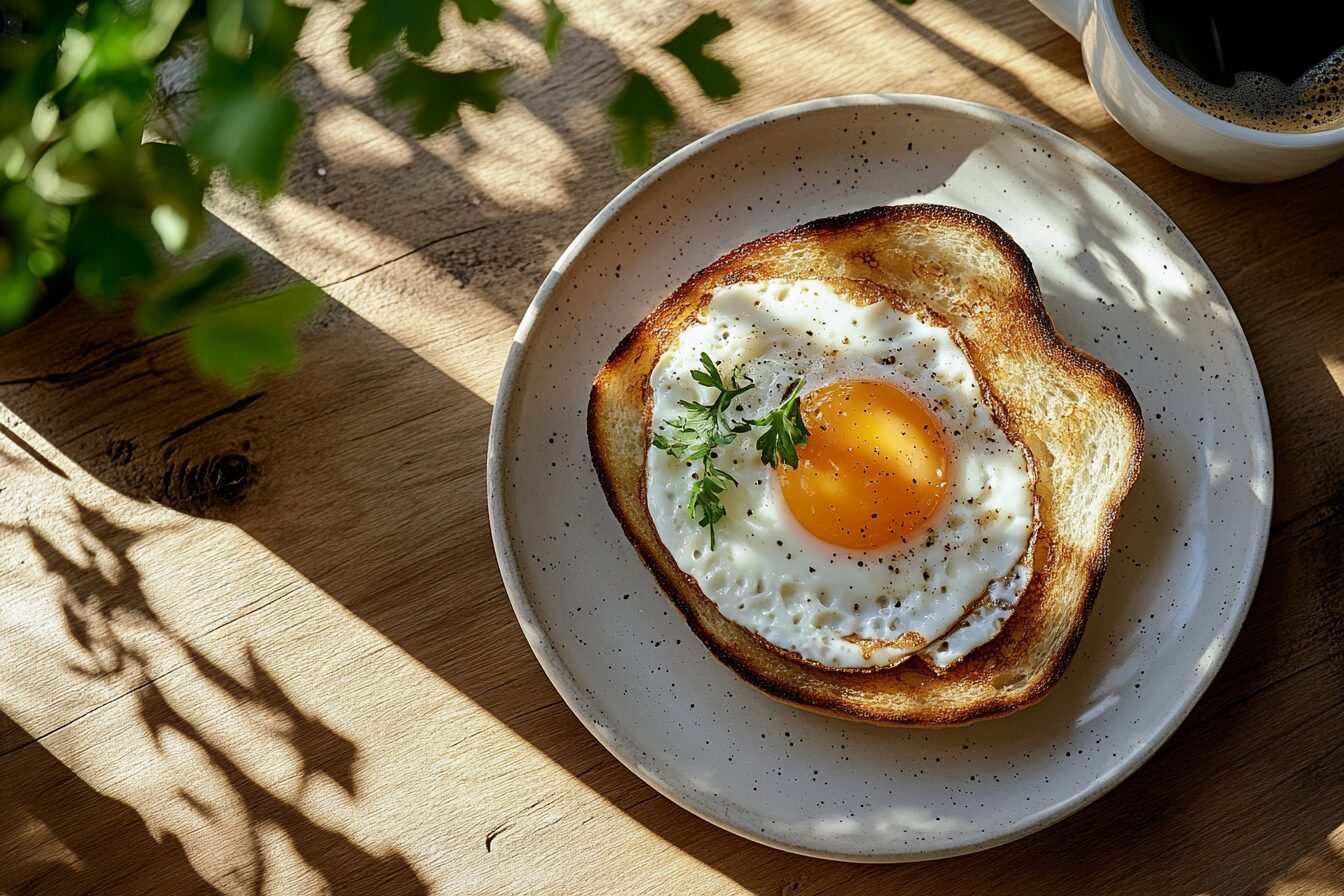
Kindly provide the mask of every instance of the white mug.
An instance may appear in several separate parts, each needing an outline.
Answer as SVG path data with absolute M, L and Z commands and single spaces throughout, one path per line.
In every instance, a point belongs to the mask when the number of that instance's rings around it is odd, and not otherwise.
M 1259 183 L 1284 180 L 1306 174 L 1344 157 L 1344 127 L 1313 133 L 1287 133 L 1258 130 L 1224 121 L 1190 105 L 1167 88 L 1141 61 L 1122 29 L 1111 0 L 1030 0 L 1036 7 L 1080 41 L 1090 84 L 1110 116 L 1141 144 L 1179 166 L 1226 181 Z

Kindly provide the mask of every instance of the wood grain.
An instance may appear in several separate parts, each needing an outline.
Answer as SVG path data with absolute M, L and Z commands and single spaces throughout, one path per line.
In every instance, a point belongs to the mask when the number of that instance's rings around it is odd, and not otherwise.
M 286 196 L 264 207 L 221 188 L 211 202 L 218 223 L 206 251 L 240 246 L 256 261 L 258 285 L 311 277 L 331 299 L 304 335 L 302 367 L 239 396 L 195 380 L 175 339 L 136 340 L 124 316 L 62 306 L 0 344 L 0 803 L 0 890 L 9 893 L 400 893 L 629 892 L 808 894 L 857 892 L 1344 894 L 1344 612 L 1338 570 L 1344 544 L 1344 182 L 1339 167 L 1282 185 L 1220 185 L 1150 155 L 1107 118 L 1088 88 L 1076 44 L 1025 2 L 922 0 L 911 8 L 860 0 L 763 0 L 722 5 L 737 27 L 716 46 L 746 85 L 732 103 L 711 105 L 656 47 L 703 3 L 572 0 L 564 56 L 553 70 L 530 42 L 541 15 L 531 2 L 510 3 L 502 22 L 454 37 L 451 61 L 515 63 L 514 98 L 494 117 L 468 114 L 461 130 L 420 143 L 374 100 L 372 82 L 343 65 L 342 13 L 321 6 L 295 77 L 308 117 Z M 529 653 L 504 597 L 485 524 L 484 451 L 493 394 L 516 324 L 541 279 L 572 236 L 630 177 L 613 163 L 601 108 L 628 63 L 646 68 L 678 101 L 684 120 L 658 143 L 661 153 L 744 115 L 816 96 L 884 90 L 937 93 L 994 104 L 1053 126 L 1107 157 L 1163 206 L 1203 254 L 1231 297 L 1259 363 L 1274 425 L 1277 477 L 1273 535 L 1259 593 L 1230 659 L 1191 718 L 1154 759 L 1110 795 L 1045 833 L 978 855 L 916 866 L 864 867 L 788 856 L 717 830 L 658 796 L 602 750 L 564 707 Z

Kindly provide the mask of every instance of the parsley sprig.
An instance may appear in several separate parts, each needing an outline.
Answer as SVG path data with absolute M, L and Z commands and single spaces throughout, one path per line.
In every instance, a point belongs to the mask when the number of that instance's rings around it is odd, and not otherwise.
M 752 421 L 752 426 L 764 426 L 767 430 L 757 439 L 756 448 L 761 452 L 762 462 L 774 468 L 781 460 L 796 469 L 799 462 L 797 446 L 807 444 L 809 433 L 802 417 L 800 399 L 805 380 L 800 378 L 790 390 L 781 406 L 771 411 L 762 417 Z
M 734 399 L 756 387 L 740 368 L 735 368 L 725 380 L 711 357 L 703 351 L 700 357 L 702 368 L 691 371 L 692 378 L 701 385 L 717 390 L 718 395 L 711 403 L 705 404 L 684 400 L 678 403 L 687 413 L 665 420 L 664 425 L 672 432 L 654 434 L 653 446 L 680 460 L 702 463 L 688 498 L 688 514 L 709 530 L 711 551 L 717 548 L 715 525 L 727 515 L 721 496 L 729 484 L 737 485 L 737 480 L 715 463 L 718 451 L 755 427 L 767 427 L 756 443 L 764 464 L 774 467 L 781 461 L 796 469 L 799 462 L 797 446 L 806 444 L 809 434 L 801 416 L 800 395 L 806 380 L 798 379 L 781 405 L 760 418 L 734 423 L 728 419 L 727 412 Z
M 702 369 L 692 371 L 691 375 L 697 383 L 718 390 L 718 397 L 709 405 L 685 400 L 678 402 L 687 414 L 668 419 L 665 425 L 673 431 L 670 436 L 660 433 L 653 437 L 654 446 L 681 460 L 701 462 L 702 467 L 691 490 L 688 505 L 688 514 L 709 530 L 711 550 L 716 549 L 715 524 L 727 514 L 720 497 L 728 484 L 736 484 L 736 478 L 716 465 L 716 450 L 731 443 L 749 428 L 749 424 L 730 424 L 726 415 L 730 403 L 740 395 L 755 388 L 749 380 L 743 385 L 739 385 L 740 370 L 734 369 L 726 382 L 708 353 L 701 353 Z

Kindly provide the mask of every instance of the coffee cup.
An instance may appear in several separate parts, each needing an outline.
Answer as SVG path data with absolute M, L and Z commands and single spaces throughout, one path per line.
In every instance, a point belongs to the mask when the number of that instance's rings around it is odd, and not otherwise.
M 1091 86 L 1110 116 L 1141 144 L 1179 166 L 1226 181 L 1258 183 L 1284 180 L 1309 173 L 1344 157 L 1344 126 L 1299 133 L 1256 128 L 1215 117 L 1177 95 L 1145 65 L 1123 29 L 1112 0 L 1030 0 L 1036 7 L 1080 41 L 1085 67 Z

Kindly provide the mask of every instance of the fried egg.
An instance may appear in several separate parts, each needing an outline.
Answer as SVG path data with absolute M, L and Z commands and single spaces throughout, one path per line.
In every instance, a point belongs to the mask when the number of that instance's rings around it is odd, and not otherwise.
M 891 666 L 920 653 L 937 669 L 948 667 L 1001 631 L 1032 575 L 1029 553 L 1034 525 L 1034 478 L 1029 456 L 996 422 L 969 360 L 947 327 L 898 310 L 886 301 L 857 305 L 824 281 L 737 283 L 714 292 L 699 322 L 683 330 L 661 357 L 650 378 L 654 432 L 683 412 L 678 402 L 711 403 L 719 393 L 691 378 L 705 352 L 726 376 L 738 367 L 756 386 L 736 399 L 728 415 L 734 421 L 755 419 L 778 406 L 794 383 L 803 378 L 802 415 L 811 434 L 795 468 L 763 465 L 753 432 L 717 450 L 715 464 L 738 480 L 721 494 L 726 515 L 716 523 L 716 549 L 711 549 L 709 531 L 687 512 L 687 499 L 701 468 L 651 446 L 647 458 L 647 504 L 659 538 L 681 568 L 725 616 L 796 658 L 831 668 L 866 669 Z

